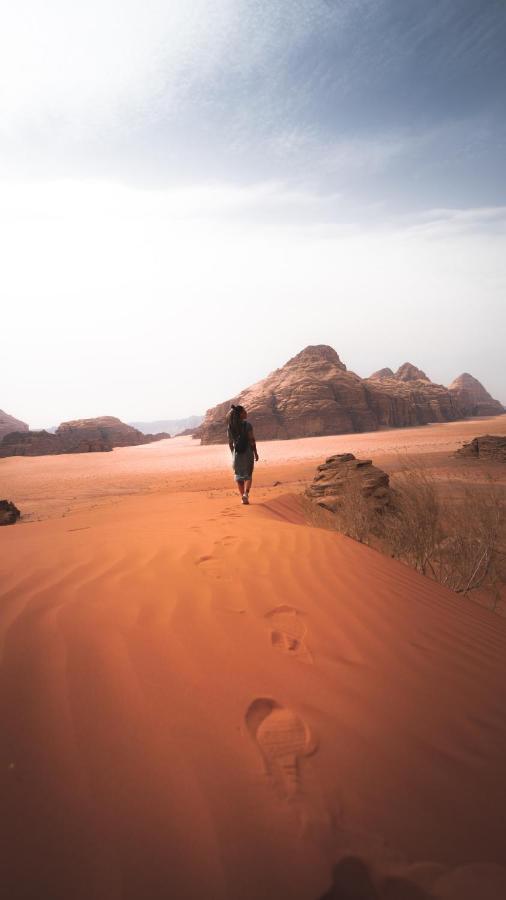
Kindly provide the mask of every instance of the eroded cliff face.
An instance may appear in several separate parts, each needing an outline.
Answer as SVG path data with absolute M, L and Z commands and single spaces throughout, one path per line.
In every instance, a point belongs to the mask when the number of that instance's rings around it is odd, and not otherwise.
M 389 369 L 384 369 L 364 380 L 368 390 L 370 403 L 375 412 L 379 427 L 401 427 L 421 425 L 436 422 L 453 421 L 462 417 L 463 413 L 457 400 L 445 386 L 433 383 L 423 371 L 409 363 L 405 363 L 394 373 Z
M 453 421 L 470 414 L 462 404 L 458 392 L 432 382 L 424 372 L 409 362 L 403 364 L 395 373 L 389 368 L 382 369 L 365 379 L 348 370 L 334 349 L 326 345 L 308 347 L 264 379 L 241 392 L 239 396 L 226 401 L 209 410 L 197 433 L 203 444 L 226 442 L 226 416 L 232 402 L 239 403 L 246 408 L 259 440 L 291 438 L 371 431 L 381 428 L 415 426 L 435 422 Z
M 28 431 L 28 424 L 0 410 L 0 439 L 5 435 L 14 432 L 23 432 Z
M 505 411 L 503 405 L 497 400 L 495 400 L 478 380 L 468 373 L 463 373 L 454 380 L 449 386 L 449 390 L 463 412 L 464 416 L 492 416 L 500 414 Z

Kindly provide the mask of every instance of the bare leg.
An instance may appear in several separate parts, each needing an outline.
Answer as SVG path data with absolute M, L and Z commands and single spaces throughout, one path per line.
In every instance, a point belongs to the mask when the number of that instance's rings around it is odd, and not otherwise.
M 244 493 L 245 489 L 245 485 L 244 481 L 238 481 L 236 482 L 240 495 L 242 496 Z
M 244 492 L 249 494 L 252 484 L 252 479 L 248 479 L 250 480 L 245 481 L 244 486 Z

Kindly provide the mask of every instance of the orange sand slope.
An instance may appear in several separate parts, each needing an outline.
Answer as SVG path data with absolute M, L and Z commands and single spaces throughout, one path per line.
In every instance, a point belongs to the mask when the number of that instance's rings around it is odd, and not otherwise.
M 432 896 L 445 900 L 497 900 L 506 897 L 505 813 L 506 805 L 506 622 L 375 552 L 338 535 L 303 525 L 295 498 L 259 490 L 256 504 L 244 509 L 230 493 L 171 491 L 123 498 L 104 507 L 2 529 L 0 738 L 2 791 L 1 837 L 4 896 L 10 900 L 287 900 L 315 900 L 329 887 L 332 864 L 348 852 L 370 861 L 376 873 L 403 875 L 412 886 L 397 898 Z

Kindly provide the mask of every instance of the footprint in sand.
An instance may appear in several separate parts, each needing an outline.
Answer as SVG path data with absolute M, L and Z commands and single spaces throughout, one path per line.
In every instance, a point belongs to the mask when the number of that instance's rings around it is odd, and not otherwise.
M 307 627 L 303 621 L 299 612 L 290 606 L 282 605 L 268 612 L 265 617 L 268 623 L 270 630 L 272 647 L 282 652 L 295 657 L 301 661 L 309 663 L 313 663 L 313 658 L 305 642 Z
M 306 723 L 295 713 L 269 698 L 258 698 L 252 702 L 246 713 L 245 719 L 247 727 L 260 752 L 264 762 L 266 773 L 273 777 L 280 791 L 287 800 L 296 797 L 300 791 L 301 767 L 301 760 L 315 752 L 316 747 Z

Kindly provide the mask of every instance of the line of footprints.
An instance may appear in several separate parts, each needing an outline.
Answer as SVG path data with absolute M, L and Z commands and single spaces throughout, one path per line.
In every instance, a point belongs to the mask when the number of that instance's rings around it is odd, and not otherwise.
M 272 777 L 285 798 L 290 799 L 297 797 L 300 786 L 300 765 L 302 758 L 310 755 L 316 751 L 316 745 L 307 725 L 297 714 L 270 698 L 257 698 L 250 705 L 245 715 L 246 726 L 262 757 L 266 774 Z M 268 612 L 265 617 L 269 626 L 272 648 L 307 663 L 313 663 L 313 657 L 306 644 L 307 627 L 296 609 L 283 605 Z

